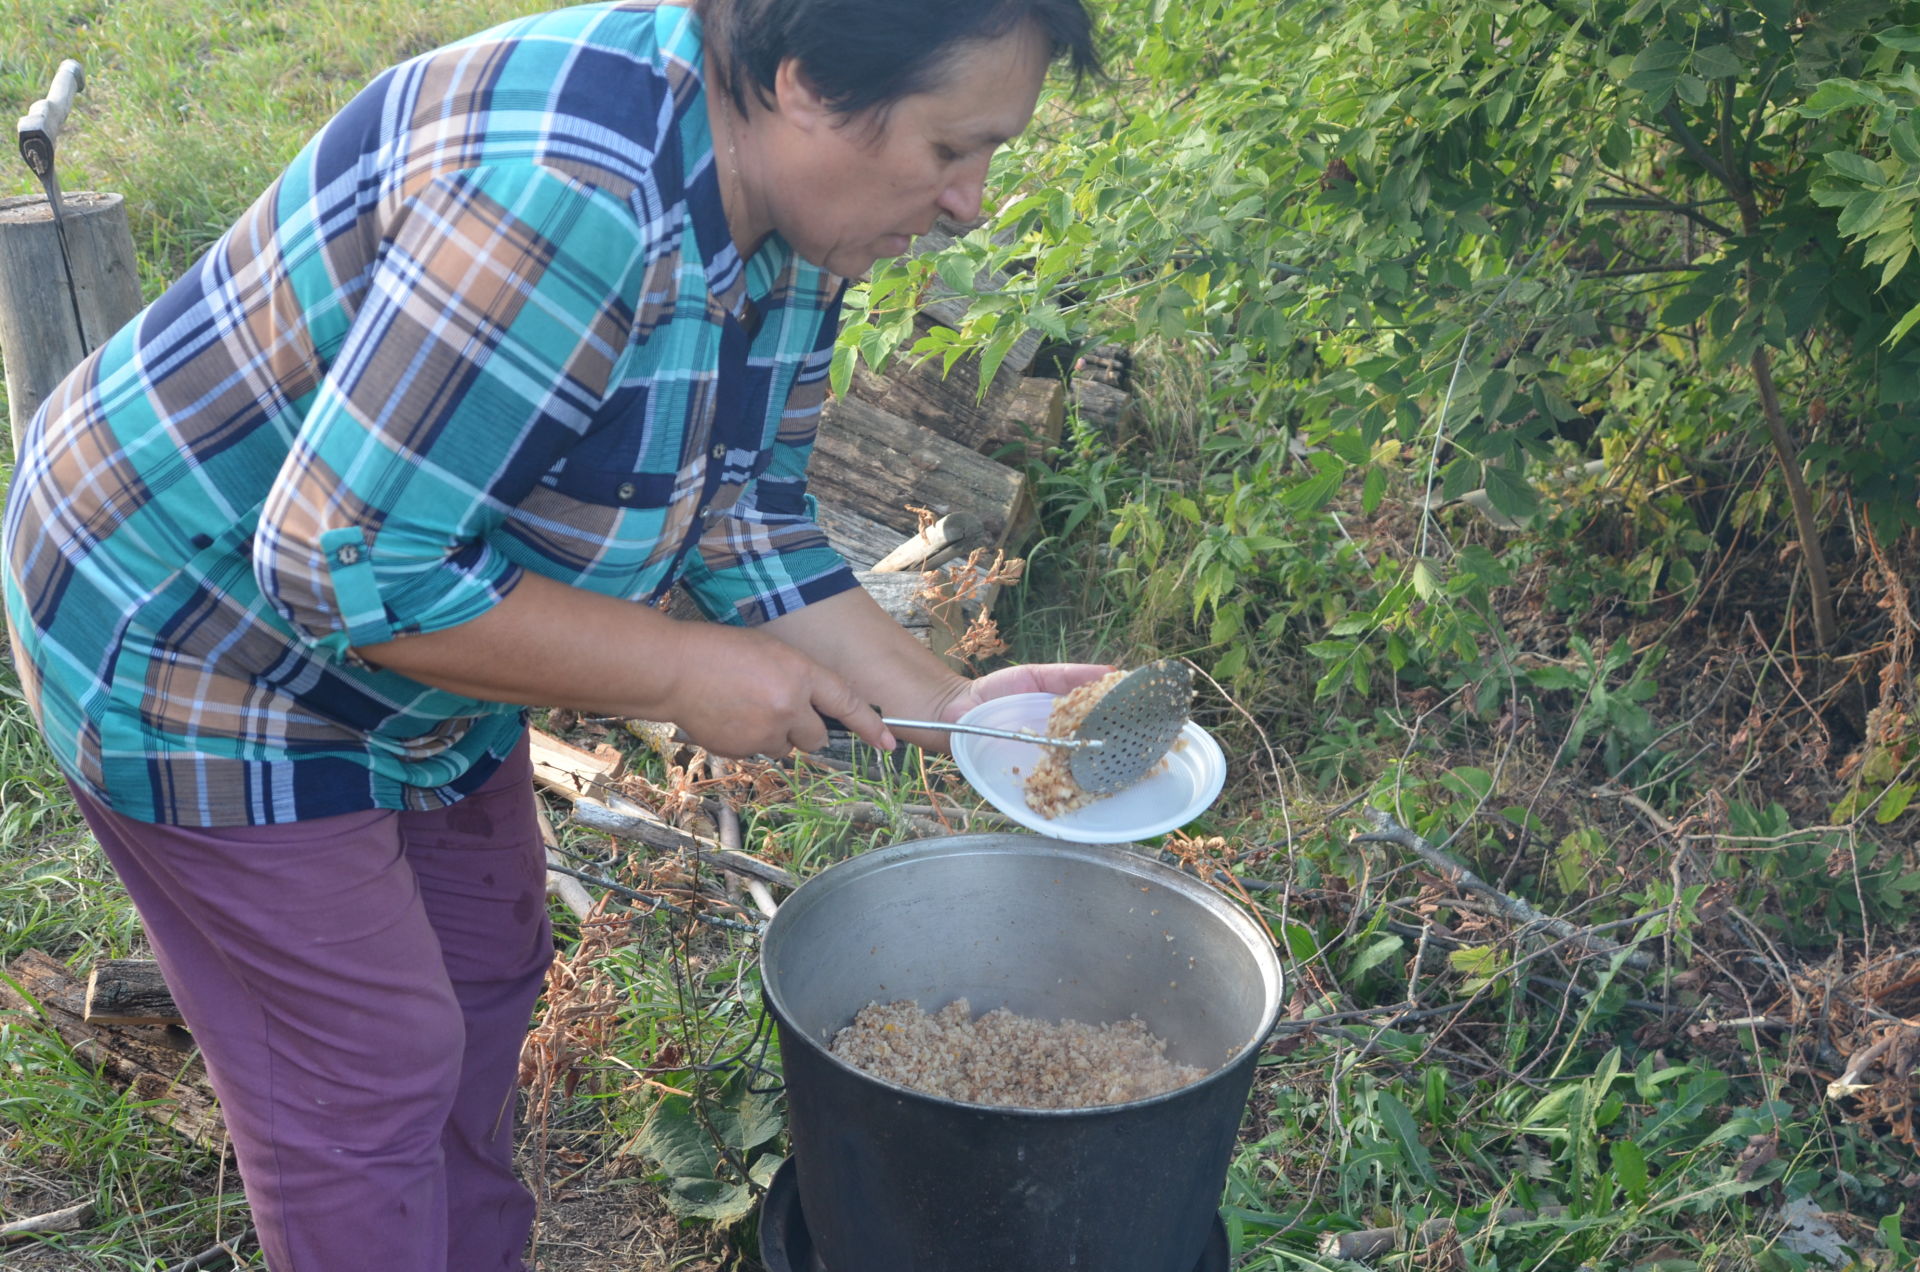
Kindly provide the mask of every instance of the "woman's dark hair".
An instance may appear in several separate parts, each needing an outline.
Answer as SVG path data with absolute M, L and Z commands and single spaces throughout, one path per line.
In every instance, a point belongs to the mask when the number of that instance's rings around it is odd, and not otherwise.
M 737 110 L 746 114 L 749 89 L 762 104 L 769 104 L 778 66 L 791 56 L 834 111 L 847 115 L 884 109 L 902 98 L 938 87 L 949 59 L 969 43 L 990 41 L 1032 22 L 1049 39 L 1052 61 L 1065 61 L 1076 80 L 1100 73 L 1090 16 L 1080 0 L 694 0 L 710 45 L 720 50 L 721 83 Z

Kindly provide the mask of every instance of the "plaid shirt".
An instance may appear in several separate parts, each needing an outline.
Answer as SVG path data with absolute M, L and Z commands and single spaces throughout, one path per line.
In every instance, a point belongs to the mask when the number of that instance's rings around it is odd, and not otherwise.
M 439 807 L 480 784 L 519 738 L 520 710 L 442 691 L 360 662 L 351 648 L 468 622 L 498 603 L 527 569 L 602 594 L 653 603 L 680 579 L 713 619 L 754 624 L 855 585 L 813 521 L 804 479 L 837 322 L 841 281 L 801 261 L 777 238 L 743 262 L 725 223 L 707 121 L 698 23 L 688 9 L 627 2 L 541 13 L 403 64 L 381 75 L 316 136 L 251 210 L 181 280 L 67 378 L 27 430 L 5 518 L 4 593 L 26 694 L 67 774 L 110 807 L 137 819 L 198 826 L 268 824 L 373 808 Z

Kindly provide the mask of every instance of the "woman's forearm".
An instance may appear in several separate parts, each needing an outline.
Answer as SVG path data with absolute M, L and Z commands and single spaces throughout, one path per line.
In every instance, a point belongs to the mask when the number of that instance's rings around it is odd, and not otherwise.
M 715 624 L 679 622 L 650 607 L 599 595 L 528 572 L 499 604 L 469 623 L 359 648 L 357 652 L 369 662 L 429 685 L 483 700 L 527 705 L 554 706 L 677 723 L 697 742 L 725 755 L 780 754 L 790 747 L 813 749 L 826 741 L 821 714 L 834 715 L 877 746 L 892 743 L 876 716 L 840 677 L 800 650 L 761 632 Z

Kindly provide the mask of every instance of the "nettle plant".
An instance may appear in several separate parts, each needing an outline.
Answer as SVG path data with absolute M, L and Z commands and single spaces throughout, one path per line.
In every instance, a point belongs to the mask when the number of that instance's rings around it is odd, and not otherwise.
M 1904 423 L 1920 396 L 1920 270 L 1913 267 L 1920 153 L 1912 110 L 1919 99 L 1920 2 L 1766 0 L 1446 0 L 1354 6 L 1262 0 L 1119 0 L 1105 9 L 1114 78 L 1079 100 L 1056 100 L 998 167 L 999 215 L 942 257 L 890 264 L 855 294 L 838 373 L 844 381 L 856 356 L 878 361 L 910 334 L 915 299 L 935 284 L 973 297 L 965 326 L 921 338 L 912 356 L 999 358 L 1030 327 L 1057 339 L 1165 340 L 1205 363 L 1212 425 L 1277 458 L 1253 475 L 1288 518 L 1311 518 L 1335 502 L 1371 515 L 1389 498 L 1417 507 L 1474 492 L 1485 507 L 1523 524 L 1540 510 L 1543 477 L 1585 458 L 1684 465 L 1705 453 L 1739 475 L 1741 516 L 1779 519 L 1799 541 L 1818 640 L 1835 639 L 1823 536 L 1843 495 L 1888 539 L 1913 525 L 1920 486 L 1920 432 Z M 1441 613 L 1494 577 L 1428 522 L 1393 572 L 1352 606 L 1368 620 L 1350 632 L 1322 632 L 1323 694 L 1358 683 L 1382 662 L 1487 640 L 1485 625 Z M 1245 659 L 1245 588 L 1260 572 L 1235 567 L 1234 586 L 1203 588 L 1223 672 Z M 1226 535 L 1248 496 L 1247 475 L 1191 494 L 1191 513 Z M 976 291 L 990 268 L 1007 272 L 1008 285 Z M 1649 384 L 1672 386 L 1662 401 L 1639 401 Z M 1667 585 L 1653 574 L 1640 592 L 1657 599 Z

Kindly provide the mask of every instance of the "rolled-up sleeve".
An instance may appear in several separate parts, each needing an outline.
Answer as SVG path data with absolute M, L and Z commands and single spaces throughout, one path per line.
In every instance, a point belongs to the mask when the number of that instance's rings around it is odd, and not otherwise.
M 823 307 L 810 354 L 800 363 L 788 394 L 767 465 L 734 505 L 706 531 L 682 581 L 708 618 L 739 625 L 757 625 L 859 585 L 842 556 L 831 548 L 817 522 L 812 498 L 807 492 L 807 472 L 827 391 L 828 373 L 838 329 L 842 288 L 837 286 L 830 301 Z
M 618 372 L 632 325 L 642 254 L 638 225 L 621 202 L 552 170 L 526 164 L 440 174 L 412 195 L 392 216 L 351 328 L 307 412 L 262 510 L 252 564 L 265 596 L 303 642 L 331 653 L 471 621 L 499 602 L 521 577 L 520 568 L 488 544 L 487 536 L 590 425 Z

